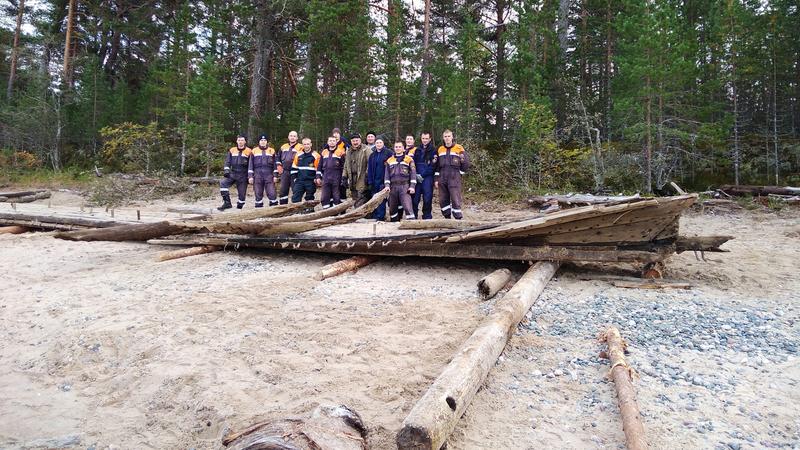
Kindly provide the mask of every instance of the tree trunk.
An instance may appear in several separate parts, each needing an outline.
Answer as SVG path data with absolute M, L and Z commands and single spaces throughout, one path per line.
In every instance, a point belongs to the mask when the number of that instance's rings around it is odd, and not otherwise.
M 164 252 L 159 254 L 157 260 L 161 262 L 176 259 L 192 256 L 214 252 L 222 250 L 222 247 L 218 246 L 199 246 L 189 248 Z
M 650 76 L 647 74 L 645 88 L 647 98 L 646 96 L 645 130 L 646 134 L 645 138 L 644 157 L 644 168 L 645 174 L 644 187 L 646 193 L 652 193 L 652 129 L 651 131 L 652 121 L 651 111 L 652 107 L 651 82 Z
M 11 226 L 4 226 L 0 227 L 0 234 L 22 234 L 30 231 L 30 228 L 24 226 L 15 225 Z
M 499 141 L 503 142 L 504 138 L 505 120 L 505 111 L 506 67 L 506 53 L 505 18 L 507 5 L 505 0 L 496 0 L 496 19 L 497 23 L 496 38 L 496 87 L 495 95 L 496 135 Z
M 18 5 L 17 17 L 10 62 L 10 69 L 7 87 L 7 99 L 10 101 L 13 95 L 13 86 L 15 81 L 17 64 L 19 49 L 18 51 L 21 31 L 22 20 L 24 11 L 24 0 L 19 0 Z
M 499 357 L 517 325 L 539 296 L 547 283 L 559 267 L 559 262 L 538 262 L 530 268 L 497 305 L 494 313 L 487 317 L 481 325 L 460 348 L 439 376 L 412 409 L 404 421 L 396 439 L 398 449 L 424 449 L 439 450 L 446 441 Z
M 146 241 L 154 238 L 186 232 L 186 228 L 178 224 L 166 221 L 152 223 L 123 225 L 105 228 L 55 233 L 54 237 L 61 239 L 77 241 Z
M 71 87 L 72 83 L 71 64 L 71 42 L 73 26 L 76 4 L 76 0 L 69 0 L 68 12 L 67 17 L 65 43 L 64 54 L 63 73 L 66 87 Z
M 254 59 L 250 88 L 249 111 L 247 130 L 249 139 L 254 139 L 261 124 L 266 99 L 269 67 L 274 53 L 273 31 L 275 20 L 275 13 L 270 9 L 271 0 L 259 0 L 255 3 L 257 14 Z
M 423 42 L 422 57 L 422 63 L 420 85 L 420 100 L 417 124 L 417 129 L 424 131 L 425 118 L 427 111 L 427 96 L 430 74 L 429 70 L 430 58 L 430 27 L 431 5 L 431 0 L 424 0 Z
M 648 448 L 644 435 L 644 431 L 636 399 L 635 391 L 632 384 L 633 369 L 628 366 L 624 357 L 624 352 L 626 345 L 617 328 L 611 326 L 602 336 L 601 340 L 608 343 L 608 350 L 607 355 L 612 366 L 611 375 L 614 382 L 623 423 L 623 428 L 626 438 L 626 445 L 628 450 L 644 450 Z

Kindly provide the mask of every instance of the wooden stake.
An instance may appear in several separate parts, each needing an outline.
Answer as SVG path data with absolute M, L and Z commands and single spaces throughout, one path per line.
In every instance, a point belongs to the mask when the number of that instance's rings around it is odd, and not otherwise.
M 670 184 L 676 191 L 679 195 L 686 195 L 687 193 L 679 186 L 676 183 L 671 181 Z
M 26 227 L 22 226 L 7 226 L 3 227 L 0 227 L 0 234 L 21 234 L 30 231 L 30 229 Z
M 509 281 L 511 277 L 511 273 L 509 269 L 503 268 L 495 271 L 483 278 L 478 283 L 478 289 L 483 300 L 487 300 L 495 296 Z
M 358 255 L 350 258 L 327 265 L 323 267 L 314 275 L 314 279 L 321 281 L 348 272 L 353 271 L 370 264 L 379 259 L 379 257 L 373 256 L 364 256 Z
M 193 247 L 171 251 L 166 251 L 159 254 L 157 260 L 161 262 L 176 259 L 197 255 L 214 252 L 222 250 L 222 247 L 218 246 L 199 246 L 197 247 Z
M 140 221 L 141 219 L 140 209 L 139 211 L 137 208 L 136 212 L 137 216 L 137 221 Z
M 415 405 L 404 421 L 395 441 L 399 449 L 422 449 L 439 450 L 446 441 L 499 356 L 520 321 L 541 293 L 547 283 L 559 267 L 559 262 L 539 262 L 530 268 L 498 304 L 495 312 L 486 318 L 482 324 L 459 349 L 453 358 L 423 396 Z
M 601 336 L 601 341 L 608 343 L 607 355 L 612 365 L 611 374 L 617 394 L 623 424 L 623 428 L 626 438 L 626 445 L 629 450 L 647 450 L 647 444 L 644 437 L 644 431 L 632 382 L 634 370 L 628 366 L 624 357 L 625 343 L 616 327 L 609 327 Z

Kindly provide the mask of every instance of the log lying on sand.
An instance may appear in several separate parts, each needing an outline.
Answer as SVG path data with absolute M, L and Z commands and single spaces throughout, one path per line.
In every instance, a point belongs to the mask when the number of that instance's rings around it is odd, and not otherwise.
M 21 234 L 30 231 L 30 229 L 26 227 L 14 225 L 15 226 L 10 226 L 0 227 L 0 234 Z
M 398 449 L 422 449 L 439 450 L 450 435 L 491 368 L 497 360 L 517 325 L 538 297 L 559 266 L 553 262 L 539 262 L 530 268 L 497 305 L 495 310 L 457 351 L 454 357 L 406 417 L 396 438 Z
M 221 250 L 224 247 L 218 246 L 198 246 L 184 249 L 163 252 L 158 255 L 157 260 L 161 262 L 176 259 L 192 256 L 214 252 Z
M 10 199 L 35 195 L 49 191 L 42 189 L 33 189 L 35 190 L 19 191 L 8 191 L 0 192 L 0 196 L 5 198 Z
M 478 283 L 478 289 L 484 301 L 493 297 L 508 283 L 511 278 L 511 270 L 504 268 L 495 271 L 483 278 Z
M 424 230 L 447 229 L 470 229 L 482 227 L 486 227 L 487 228 L 496 226 L 500 223 L 459 220 L 439 219 L 432 219 L 430 220 L 412 220 L 402 221 L 398 228 L 402 230 Z
M 152 223 L 123 225 L 105 228 L 59 232 L 53 235 L 57 238 L 75 241 L 145 241 L 149 239 L 175 234 L 179 234 L 188 230 L 186 228 L 178 224 L 166 221 Z
M 316 280 L 321 281 L 348 272 L 353 271 L 370 264 L 379 259 L 379 257 L 371 256 L 358 255 L 350 258 L 333 263 L 322 267 L 313 277 Z
M 730 240 L 735 238 L 732 236 L 713 236 L 693 237 L 679 236 L 675 242 L 675 249 L 676 253 L 681 253 L 685 251 L 697 251 L 720 252 L 727 252 L 727 250 L 720 249 L 720 246 Z
M 227 450 L 262 450 L 266 449 L 285 450 L 364 450 L 368 449 L 367 438 L 367 430 L 359 414 L 347 407 L 343 406 L 321 406 L 316 408 L 309 418 L 303 419 L 298 418 L 282 419 L 258 423 L 241 432 L 230 433 L 224 437 L 222 442 Z
M 576 205 L 609 204 L 630 202 L 642 199 L 638 194 L 630 196 L 597 196 L 590 194 L 566 194 L 564 195 L 555 195 L 537 196 L 529 197 L 527 201 L 529 205 L 537 207 L 556 201 L 559 205 Z
M 121 221 L 100 219 L 88 216 L 81 217 L 79 216 L 54 215 L 35 214 L 12 212 L 0 212 L 0 224 L 28 226 L 32 228 L 57 229 L 73 229 L 77 227 L 94 228 L 103 228 L 119 226 L 128 223 L 125 221 Z
M 607 355 L 611 363 L 611 376 L 614 382 L 623 423 L 623 428 L 626 438 L 626 445 L 629 450 L 647 450 L 647 445 L 636 399 L 635 391 L 632 384 L 634 370 L 628 366 L 625 360 L 624 355 L 626 344 L 622 338 L 619 331 L 616 327 L 609 327 L 601 336 L 601 341 L 608 343 Z
M 0 196 L 0 202 L 26 203 L 29 203 L 38 200 L 49 198 L 51 197 L 51 193 L 48 191 L 43 191 L 35 193 L 29 195 L 8 197 L 4 196 Z
M 800 187 L 776 186 L 765 186 L 743 185 L 723 185 L 718 189 L 731 196 L 744 196 L 748 195 L 755 196 L 767 196 L 768 194 L 785 195 L 793 196 L 794 195 L 800 195 Z
M 348 200 L 338 205 L 308 214 L 296 214 L 285 216 L 273 217 L 250 222 L 218 220 L 185 225 L 200 231 L 205 231 L 213 233 L 238 234 L 257 234 L 271 227 L 276 224 L 306 222 L 337 215 L 342 213 L 354 204 L 353 200 Z M 282 228 L 290 231 L 298 227 L 290 225 Z M 305 226 L 300 226 L 301 230 L 305 231 Z

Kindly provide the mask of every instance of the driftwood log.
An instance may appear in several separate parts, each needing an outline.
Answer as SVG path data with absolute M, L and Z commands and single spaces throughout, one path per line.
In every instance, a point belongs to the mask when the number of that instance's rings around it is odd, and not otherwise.
M 157 258 L 160 262 L 193 256 L 203 254 L 214 252 L 222 250 L 223 247 L 217 246 L 198 246 L 184 249 L 163 252 L 159 254 Z
M 35 195 L 45 192 L 48 190 L 40 189 L 33 189 L 35 190 L 19 191 L 8 191 L 0 192 L 0 197 L 5 197 L 3 198 L 11 199 L 19 197 L 23 197 Z
M 404 421 L 395 441 L 399 449 L 422 449 L 439 450 L 450 435 L 491 368 L 496 362 L 517 325 L 541 293 L 547 283 L 559 267 L 557 262 L 539 262 L 532 266 L 496 306 L 495 312 L 491 314 L 460 348 L 447 366 L 412 409 Z
M 270 230 L 275 229 L 277 224 L 308 222 L 319 219 L 337 215 L 342 213 L 353 205 L 353 200 L 348 200 L 338 205 L 308 214 L 296 214 L 284 216 L 273 217 L 252 221 L 232 221 L 218 220 L 206 222 L 199 222 L 192 224 L 183 224 L 199 231 L 205 231 L 213 233 L 238 234 L 258 234 L 266 230 Z M 288 225 L 284 227 L 276 227 L 283 230 L 287 233 L 299 232 L 294 229 L 306 231 L 307 225 Z
M 26 203 L 29 203 L 38 200 L 49 198 L 51 197 L 51 193 L 48 191 L 43 191 L 35 193 L 29 195 L 9 197 L 4 196 L 0 196 L 0 202 Z
M 634 373 L 633 369 L 628 366 L 624 356 L 626 345 L 620 334 L 619 330 L 615 327 L 609 327 L 601 336 L 601 341 L 608 343 L 608 350 L 606 354 L 611 364 L 611 376 L 615 386 L 623 424 L 623 428 L 626 438 L 626 445 L 629 450 L 644 450 L 648 448 L 644 435 L 644 430 L 641 420 L 635 392 L 632 382 Z
M 161 221 L 152 223 L 123 225 L 105 228 L 59 232 L 54 235 L 56 238 L 75 241 L 145 241 L 155 238 L 175 234 L 179 234 L 187 231 L 185 227 L 168 221 Z
M 493 297 L 502 289 L 507 285 L 511 278 L 511 270 L 504 268 L 495 271 L 478 281 L 478 289 L 483 300 L 487 300 Z
M 766 186 L 744 185 L 723 185 L 718 189 L 731 196 L 766 196 L 770 194 L 781 195 L 787 195 L 791 196 L 796 195 L 800 195 L 800 187 Z
M 239 432 L 232 432 L 225 436 L 222 442 L 227 450 L 364 450 L 368 449 L 367 430 L 359 414 L 346 406 L 320 406 L 313 411 L 309 418 L 293 418 L 268 421 L 259 423 Z
M 100 219 L 89 216 L 36 214 L 16 212 L 0 212 L 0 224 L 28 226 L 33 228 L 52 229 L 73 229 L 78 227 L 91 228 L 103 228 L 119 226 L 130 222 L 123 221 Z
M 21 234 L 29 231 L 31 230 L 27 227 L 13 225 L 15 226 L 10 226 L 0 227 L 0 234 Z
M 347 259 L 343 260 L 324 266 L 314 275 L 314 279 L 320 281 L 340 275 L 348 272 L 353 271 L 370 264 L 379 259 L 379 257 L 371 256 L 358 255 Z

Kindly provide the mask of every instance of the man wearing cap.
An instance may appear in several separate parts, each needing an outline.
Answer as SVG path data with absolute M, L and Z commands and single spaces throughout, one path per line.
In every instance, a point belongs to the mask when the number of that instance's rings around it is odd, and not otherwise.
M 385 146 L 382 138 L 377 138 L 375 142 L 375 148 L 368 159 L 367 178 L 367 182 L 371 190 L 373 196 L 384 190 L 385 174 L 385 166 L 386 162 L 392 155 L 392 151 Z M 386 199 L 374 210 L 373 218 L 379 221 L 384 221 L 386 213 Z
M 405 219 L 415 219 L 412 209 L 411 198 L 415 191 L 415 187 L 417 182 L 416 173 L 414 162 L 412 157 L 405 154 L 406 149 L 403 143 L 398 141 L 394 143 L 394 154 L 386 161 L 384 180 L 385 186 L 390 188 L 389 203 L 390 222 L 400 221 L 401 214 L 405 213 Z
M 254 185 L 255 201 L 255 207 L 260 208 L 264 206 L 263 198 L 265 190 L 269 201 L 269 206 L 276 206 L 278 203 L 275 185 L 277 181 L 278 172 L 276 168 L 276 154 L 275 149 L 269 146 L 268 136 L 262 133 L 259 137 L 259 144 L 252 151 L 249 163 L 248 175 L 250 178 L 249 182 Z
M 351 146 L 347 151 L 345 161 L 344 182 L 349 188 L 354 202 L 354 207 L 358 207 L 366 203 L 371 196 L 371 192 L 367 183 L 367 169 L 369 156 L 372 152 L 368 147 L 362 144 L 360 134 L 356 133 L 350 136 Z
M 452 131 L 446 129 L 443 133 L 443 144 L 438 148 L 433 160 L 434 172 L 434 183 L 438 193 L 442 214 L 447 220 L 452 217 L 458 220 L 462 219 L 462 175 L 469 169 L 470 165 L 466 150 L 460 145 L 455 143 Z
M 293 182 L 292 193 L 292 203 L 298 203 L 302 200 L 305 193 L 305 200 L 309 201 L 314 199 L 317 185 L 320 184 L 316 177 L 320 156 L 317 152 L 312 150 L 312 143 L 310 138 L 303 138 L 302 143 L 303 147 L 302 151 L 296 153 L 291 168 L 291 175 Z
M 289 200 L 289 191 L 292 183 L 291 172 L 291 168 L 295 155 L 302 151 L 303 146 L 298 140 L 298 133 L 295 131 L 291 131 L 288 135 L 288 143 L 283 144 L 279 150 L 276 164 L 276 168 L 280 178 L 279 204 L 288 204 Z
M 371 131 L 369 131 L 366 135 L 366 143 L 367 147 L 370 151 L 374 151 L 375 147 L 376 136 L 375 132 Z
M 248 181 L 248 175 L 249 161 L 252 151 L 246 144 L 247 140 L 245 135 L 239 134 L 236 140 L 236 146 L 230 148 L 227 153 L 223 169 L 224 173 L 224 177 L 220 180 L 220 192 L 224 203 L 216 209 L 222 211 L 232 207 L 229 189 L 232 185 L 236 184 L 238 197 L 237 208 L 242 209 L 245 203 Z
M 328 139 L 326 147 L 322 150 L 319 168 L 317 172 L 317 178 L 321 183 L 322 188 L 321 199 L 322 208 L 325 209 L 341 203 L 340 188 L 343 176 L 342 176 L 345 165 L 346 153 L 344 149 L 337 145 L 337 138 L 331 135 Z

